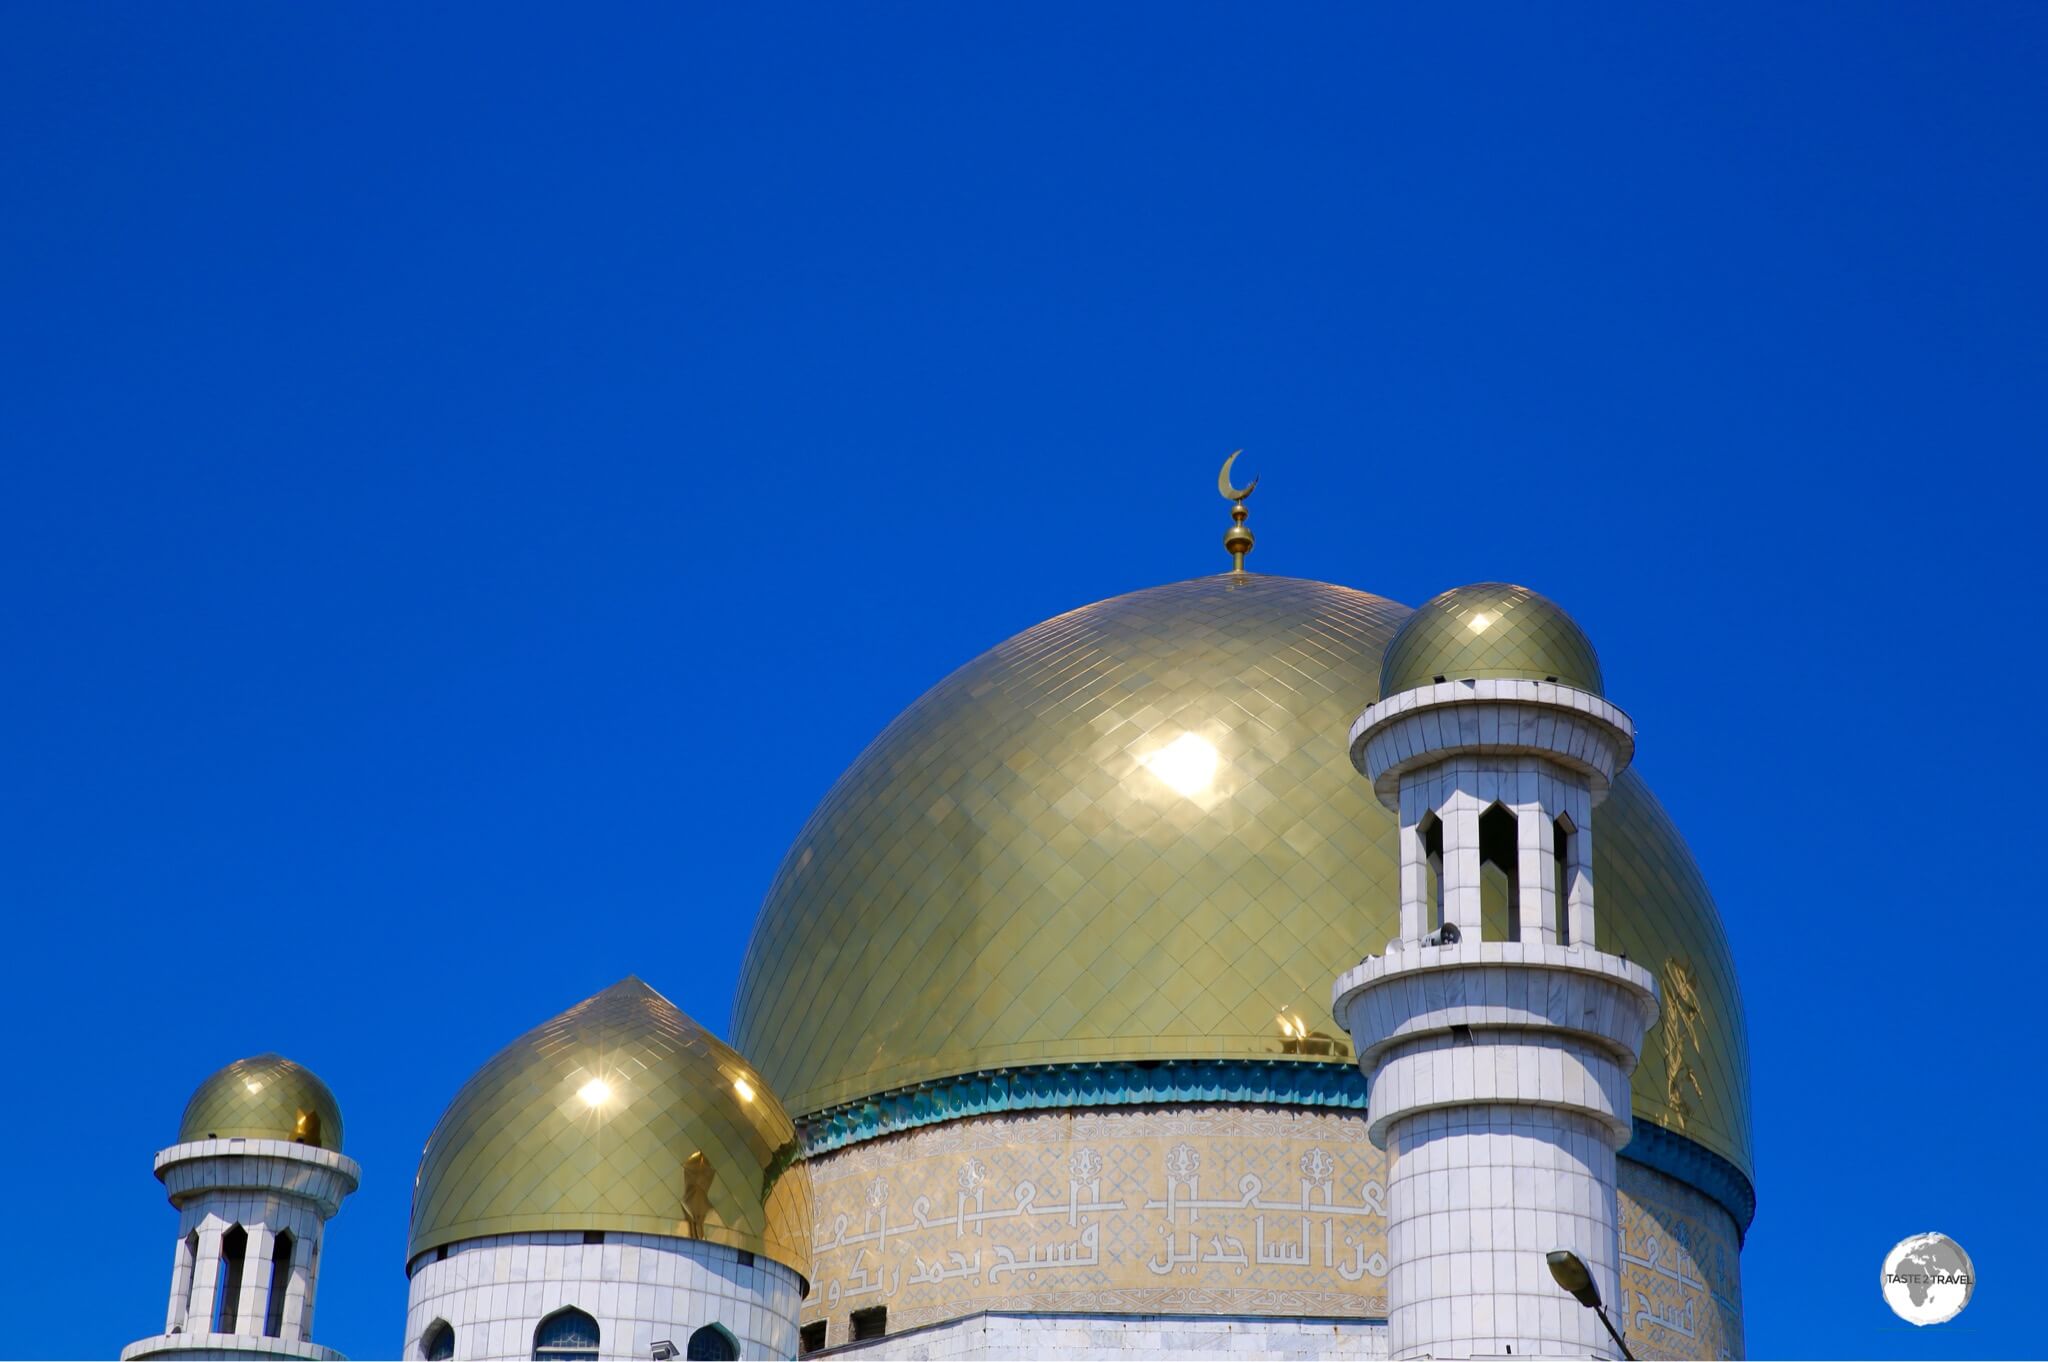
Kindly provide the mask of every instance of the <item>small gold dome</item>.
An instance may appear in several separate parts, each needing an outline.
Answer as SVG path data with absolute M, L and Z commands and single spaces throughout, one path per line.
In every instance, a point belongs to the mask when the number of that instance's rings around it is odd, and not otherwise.
M 273 1052 L 233 1062 L 205 1080 L 188 1101 L 180 1124 L 179 1143 L 218 1138 L 272 1139 L 310 1144 L 336 1152 L 342 1151 L 343 1124 L 339 1105 L 328 1087 L 313 1072 Z
M 766 1256 L 809 1278 L 812 1207 L 808 1168 L 800 1162 L 792 1121 L 755 1068 L 638 978 L 629 977 L 514 1040 L 462 1086 L 426 1143 L 414 1190 L 408 1262 L 441 1245 L 489 1235 L 549 1230 L 630 1232 L 701 1239 Z
M 1439 676 L 1447 679 L 1502 678 L 1551 680 L 1599 695 L 1604 693 L 1599 661 L 1590 639 L 1559 605 L 1524 587 L 1499 583 L 1480 583 L 1451 589 L 1435 597 L 1412 613 L 1388 646 L 1381 669 L 1380 694 L 1386 696 L 1430 683 Z

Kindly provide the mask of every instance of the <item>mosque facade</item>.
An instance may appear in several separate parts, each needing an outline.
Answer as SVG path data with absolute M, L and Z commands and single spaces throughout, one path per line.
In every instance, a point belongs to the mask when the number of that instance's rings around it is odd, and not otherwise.
M 1182 1356 L 1219 1351 L 1253 1357 L 1742 1357 L 1741 1243 L 1755 1213 L 1745 1026 L 1732 958 L 1715 903 L 1680 833 L 1631 765 L 1635 730 L 1607 691 L 1593 643 L 1555 602 L 1497 582 L 1456 588 L 1415 609 L 1345 586 L 1247 572 L 1244 498 L 1225 468 L 1233 570 L 1096 602 L 1023 631 L 948 675 L 881 732 L 822 799 L 766 888 L 723 1041 L 633 977 L 516 1038 L 463 1085 L 428 1137 L 413 1188 L 405 1358 Z M 318 1256 L 326 1226 L 362 1174 L 342 1152 L 340 1108 L 317 1077 L 274 1054 L 228 1066 L 202 1084 L 156 1168 L 179 1215 L 165 1325 L 122 1357 L 337 1357 L 312 1340 Z

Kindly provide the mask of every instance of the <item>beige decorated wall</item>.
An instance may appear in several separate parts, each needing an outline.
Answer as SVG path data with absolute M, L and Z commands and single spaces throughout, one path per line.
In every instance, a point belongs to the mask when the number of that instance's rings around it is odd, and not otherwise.
M 830 1345 L 848 1341 L 851 1311 L 886 1304 L 890 1333 L 984 1310 L 1385 1318 L 1384 1155 L 1369 1143 L 1361 1115 L 1293 1108 L 1206 1106 L 1082 1110 L 963 1119 L 854 1145 L 811 1160 L 817 1210 L 813 1283 L 801 1320 L 827 1320 Z M 1724 1210 L 1681 1184 L 1623 1160 L 1621 1178 L 1626 1334 L 1644 1357 L 1741 1356 L 1735 1228 Z

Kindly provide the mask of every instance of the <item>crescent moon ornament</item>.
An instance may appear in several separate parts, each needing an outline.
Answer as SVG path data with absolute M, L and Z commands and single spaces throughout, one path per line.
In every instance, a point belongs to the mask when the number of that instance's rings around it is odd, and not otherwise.
M 1250 484 L 1241 489 L 1235 488 L 1230 481 L 1230 472 L 1235 459 L 1242 453 L 1241 448 L 1228 456 L 1224 462 L 1218 478 L 1218 491 L 1226 500 L 1241 501 L 1251 495 L 1258 483 L 1258 478 L 1254 477 Z
M 1224 538 L 1224 547 L 1233 559 L 1233 573 L 1244 573 L 1244 558 L 1253 548 L 1254 536 L 1244 523 L 1249 515 L 1244 501 L 1256 488 L 1258 481 L 1256 477 L 1241 489 L 1234 486 L 1230 476 L 1235 459 L 1242 453 L 1241 449 L 1233 452 L 1224 462 L 1218 476 L 1218 490 L 1223 497 L 1233 503 L 1230 512 L 1233 525 Z

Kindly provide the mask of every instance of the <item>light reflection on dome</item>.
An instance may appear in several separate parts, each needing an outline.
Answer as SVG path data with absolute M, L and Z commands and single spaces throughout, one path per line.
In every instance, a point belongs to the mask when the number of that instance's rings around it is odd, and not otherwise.
M 1144 758 L 1142 763 L 1175 792 L 1186 797 L 1192 797 L 1208 789 L 1214 780 L 1219 761 L 1219 754 L 1213 744 L 1193 733 L 1184 733 L 1171 743 Z

